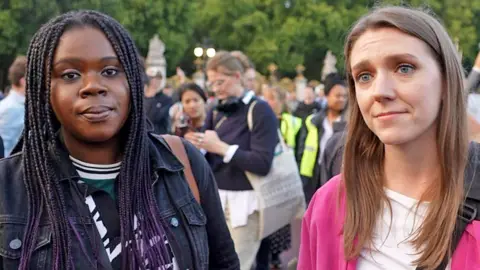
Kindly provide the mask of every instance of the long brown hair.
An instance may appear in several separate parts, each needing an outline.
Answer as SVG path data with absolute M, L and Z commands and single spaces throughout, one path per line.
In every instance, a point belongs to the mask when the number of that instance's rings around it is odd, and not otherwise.
M 463 198 L 464 172 L 468 147 L 465 97 L 462 81 L 462 68 L 456 48 L 442 25 L 431 15 L 425 11 L 400 7 L 382 7 L 374 10 L 362 18 L 355 24 L 347 38 L 345 48 L 347 79 L 349 87 L 349 126 L 344 155 L 343 179 L 346 195 L 346 218 L 344 226 L 344 251 L 348 259 L 358 256 L 365 245 L 372 245 L 372 235 L 378 216 L 386 203 L 390 205 L 383 189 L 383 171 L 384 145 L 367 126 L 363 119 L 356 99 L 354 82 L 351 71 L 350 62 L 352 48 L 359 37 L 369 30 L 384 28 L 394 28 L 425 42 L 431 49 L 439 64 L 444 84 L 441 109 L 438 116 L 437 143 L 441 172 L 441 178 L 435 189 L 426 217 L 411 241 L 421 256 L 415 263 L 428 269 L 437 268 L 445 255 L 451 256 L 452 252 L 450 248 L 457 214 Z

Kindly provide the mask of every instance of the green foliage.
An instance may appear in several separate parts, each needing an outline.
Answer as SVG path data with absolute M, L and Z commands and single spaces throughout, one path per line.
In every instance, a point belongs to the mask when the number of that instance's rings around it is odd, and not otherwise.
M 37 29 L 50 18 L 66 11 L 77 9 L 96 9 L 115 17 L 129 30 L 135 40 L 141 54 L 146 56 L 150 39 L 157 33 L 166 45 L 166 54 L 169 75 L 173 75 L 176 66 L 180 65 L 187 70 L 193 68 L 193 48 L 206 40 L 218 50 L 242 50 L 252 59 L 260 72 L 266 73 L 269 63 L 276 63 L 281 73 L 291 76 L 295 76 L 295 66 L 303 63 L 306 67 L 306 76 L 311 79 L 319 79 L 324 57 L 327 50 L 331 50 L 338 58 L 337 67 L 343 70 L 343 43 L 350 26 L 371 8 L 377 5 L 394 4 L 408 5 L 416 7 L 427 7 L 434 11 L 442 21 L 453 38 L 458 40 L 465 65 L 469 69 L 477 53 L 480 36 L 480 12 L 480 0 L 314 0 L 142 0 L 5 0 L 0 6 L 0 77 L 0 86 L 6 86 L 6 71 L 16 55 L 25 54 L 30 38 Z

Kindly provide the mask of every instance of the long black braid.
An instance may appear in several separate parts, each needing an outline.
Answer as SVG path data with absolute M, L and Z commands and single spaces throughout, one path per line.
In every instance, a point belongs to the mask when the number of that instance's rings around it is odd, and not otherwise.
M 143 75 L 134 43 L 127 31 L 113 18 L 95 11 L 77 11 L 67 13 L 53 19 L 46 24 L 34 35 L 28 50 L 26 109 L 23 151 L 24 179 L 27 191 L 29 207 L 27 230 L 24 239 L 20 269 L 28 269 L 35 244 L 43 211 L 46 210 L 52 228 L 53 255 L 54 269 L 68 269 L 72 267 L 70 224 L 68 218 L 65 196 L 56 174 L 52 154 L 56 152 L 55 145 L 57 131 L 60 125 L 53 112 L 50 102 L 50 89 L 52 62 L 60 38 L 64 32 L 75 27 L 93 27 L 102 31 L 111 43 L 126 74 L 130 90 L 131 106 L 129 118 L 124 126 L 127 142 L 125 147 L 121 170 L 118 179 L 118 192 L 122 253 L 122 265 L 124 269 L 143 269 L 150 268 L 157 268 L 167 263 L 168 251 L 164 244 L 165 226 L 162 222 L 152 188 L 152 175 L 149 156 L 145 114 L 143 108 Z M 139 230 L 136 237 L 135 229 Z

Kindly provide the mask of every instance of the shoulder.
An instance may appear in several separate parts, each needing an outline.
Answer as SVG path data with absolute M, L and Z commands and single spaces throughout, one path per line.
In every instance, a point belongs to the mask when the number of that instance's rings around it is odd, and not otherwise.
M 271 108 L 268 104 L 268 103 L 260 99 L 256 98 L 249 103 L 248 108 L 250 109 L 251 106 L 255 106 L 253 108 L 254 118 L 261 118 L 268 117 L 266 118 L 276 119 L 276 118 L 275 114 Z
M 23 172 L 23 164 L 22 153 L 17 153 L 6 158 L 0 159 L 0 186 L 2 186 L 7 179 L 15 177 L 17 175 L 21 175 Z
M 155 95 L 155 100 L 164 104 L 173 104 L 173 99 L 165 94 L 161 91 Z
M 179 137 L 182 142 L 189 160 L 192 171 L 196 179 L 198 185 L 202 187 L 206 185 L 206 182 L 210 181 L 208 176 L 210 168 L 202 153 L 194 146 L 186 140 Z M 156 156 L 156 159 L 161 159 L 163 164 L 166 166 L 175 167 L 179 167 L 183 166 L 179 160 L 172 151 L 170 147 L 164 138 L 160 135 L 150 133 L 149 136 L 155 143 L 153 144 L 155 149 L 152 155 Z
M 323 233 L 329 234 L 333 232 L 333 231 L 340 232 L 341 228 L 341 224 L 343 224 L 344 216 L 344 198 L 341 191 L 342 185 L 341 175 L 339 175 L 334 177 L 318 190 L 313 197 L 309 205 L 305 218 L 310 224 L 310 225 L 326 231 Z
M 0 217 L 4 214 L 12 214 L 10 213 L 1 213 L 4 211 L 11 211 L 6 208 L 17 203 L 20 204 L 24 203 L 26 196 L 26 192 L 23 179 L 23 164 L 22 153 L 18 153 L 5 158 L 0 160 Z
M 16 103 L 11 100 L 10 96 L 7 96 L 6 98 L 0 101 L 0 114 L 13 115 L 19 112 L 23 112 L 24 110 L 24 106 Z
M 325 118 L 325 112 L 323 111 L 319 111 L 321 112 L 318 112 L 309 116 L 311 120 L 310 120 L 312 124 L 313 124 L 318 127 L 321 127 Z

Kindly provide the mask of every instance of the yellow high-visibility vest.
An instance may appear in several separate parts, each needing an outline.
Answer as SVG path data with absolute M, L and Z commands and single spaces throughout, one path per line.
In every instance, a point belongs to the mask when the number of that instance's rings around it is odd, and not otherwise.
M 284 139 L 287 145 L 292 148 L 295 148 L 296 144 L 296 137 L 302 125 L 302 119 L 287 113 L 283 113 L 282 116 L 280 127 L 281 132 Z
M 305 148 L 302 157 L 300 168 L 300 175 L 308 177 L 313 177 L 314 168 L 317 162 L 317 156 L 319 148 L 319 138 L 318 129 L 311 121 L 314 115 L 310 115 L 310 116 L 306 118 L 305 122 L 307 130 L 307 136 L 305 142 Z

